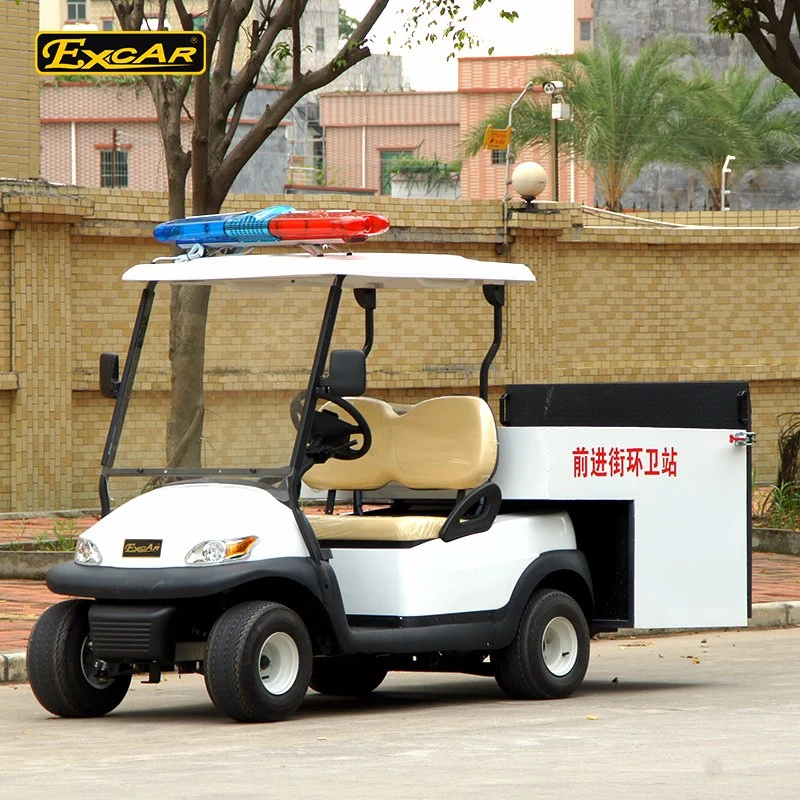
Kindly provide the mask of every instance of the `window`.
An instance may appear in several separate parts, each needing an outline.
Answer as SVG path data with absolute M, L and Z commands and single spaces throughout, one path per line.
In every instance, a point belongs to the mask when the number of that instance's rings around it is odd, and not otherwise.
M 316 40 L 315 49 L 319 52 L 324 51 L 325 47 L 325 29 L 321 27 L 317 27 L 315 30 L 315 42 Z
M 114 31 L 114 19 L 102 19 L 102 31 Z
M 118 149 L 114 150 L 109 149 L 100 151 L 101 187 L 110 188 L 126 188 L 128 185 L 128 155 L 127 151 Z
M 380 156 L 381 184 L 380 193 L 386 195 L 391 195 L 391 171 L 393 162 L 403 158 L 410 158 L 414 155 L 412 150 L 392 150 L 390 151 L 381 151 Z
M 592 19 L 581 19 L 579 22 L 579 41 L 591 41 L 592 25 Z
M 70 21 L 81 21 L 86 20 L 86 0 L 67 0 L 67 19 Z
M 506 150 L 491 150 L 491 161 L 492 165 L 505 165 L 507 152 Z M 511 159 L 513 163 L 513 155 Z

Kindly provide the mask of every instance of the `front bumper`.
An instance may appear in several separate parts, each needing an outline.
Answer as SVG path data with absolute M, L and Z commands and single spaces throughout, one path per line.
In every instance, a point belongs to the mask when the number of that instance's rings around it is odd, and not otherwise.
M 46 579 L 48 588 L 56 594 L 119 601 L 135 600 L 152 601 L 210 597 L 251 583 L 273 579 L 289 580 L 302 585 L 321 600 L 320 586 L 314 562 L 308 557 L 286 557 L 273 559 L 202 567 L 126 568 L 79 564 L 74 562 L 57 565 L 48 571 Z

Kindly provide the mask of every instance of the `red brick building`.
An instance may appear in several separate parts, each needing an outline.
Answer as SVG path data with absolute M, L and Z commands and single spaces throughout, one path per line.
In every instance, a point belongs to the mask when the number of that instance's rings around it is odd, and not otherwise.
M 379 194 L 389 194 L 388 167 L 392 160 L 405 155 L 417 158 L 435 159 L 445 162 L 457 159 L 460 139 L 459 115 L 460 99 L 456 92 L 350 92 L 320 95 L 320 122 L 325 132 L 325 158 L 327 183 L 335 186 L 373 190 Z

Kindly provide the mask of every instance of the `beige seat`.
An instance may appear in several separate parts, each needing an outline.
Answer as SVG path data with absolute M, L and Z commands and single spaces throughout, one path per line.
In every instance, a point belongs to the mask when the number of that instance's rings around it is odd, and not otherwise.
M 386 402 L 368 397 L 350 398 L 350 402 L 363 414 L 372 432 L 372 447 L 361 459 L 346 461 L 332 459 L 309 470 L 303 478 L 311 488 L 333 490 L 375 490 L 393 482 L 417 490 L 469 490 L 482 485 L 491 477 L 497 461 L 497 439 L 494 419 L 488 406 L 481 398 L 465 396 L 448 396 L 424 401 L 399 413 Z M 307 515 L 319 540 L 362 541 L 420 541 L 437 538 L 446 520 L 443 516 L 335 515 Z

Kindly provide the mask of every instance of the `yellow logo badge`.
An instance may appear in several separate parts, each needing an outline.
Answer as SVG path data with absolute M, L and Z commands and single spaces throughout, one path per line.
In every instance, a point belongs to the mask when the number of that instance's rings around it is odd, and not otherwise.
M 107 74 L 138 75 L 195 75 L 204 73 L 206 68 L 206 44 L 205 33 L 201 31 L 117 31 L 113 32 L 67 31 L 50 32 L 40 31 L 36 38 L 36 70 L 43 75 Z

